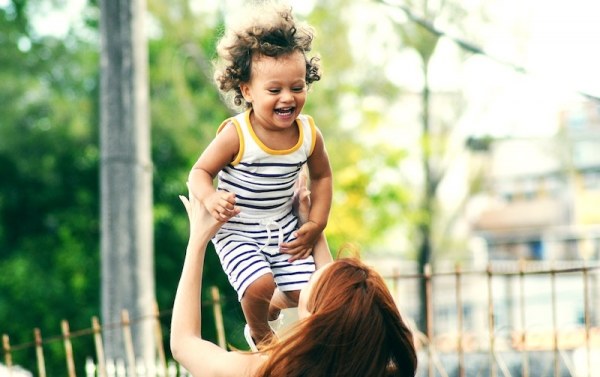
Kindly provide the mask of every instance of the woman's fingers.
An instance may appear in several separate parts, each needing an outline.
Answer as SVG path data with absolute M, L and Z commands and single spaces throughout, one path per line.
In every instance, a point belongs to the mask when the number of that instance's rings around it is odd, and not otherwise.
M 189 199 L 183 195 L 179 195 L 179 197 L 183 204 L 185 208 L 187 213 L 188 213 L 188 217 L 190 214 L 190 207 L 191 205 Z

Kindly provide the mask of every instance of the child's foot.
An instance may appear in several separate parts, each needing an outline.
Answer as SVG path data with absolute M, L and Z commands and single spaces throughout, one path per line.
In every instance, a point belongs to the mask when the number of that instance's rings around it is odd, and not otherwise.
M 268 321 L 269 325 L 273 331 L 276 335 L 283 326 L 283 321 L 284 317 L 283 312 L 280 312 L 278 318 L 272 321 Z
M 250 348 L 253 352 L 257 352 L 259 350 L 258 349 L 253 338 L 252 338 L 248 324 L 246 324 L 244 328 L 244 336 Z

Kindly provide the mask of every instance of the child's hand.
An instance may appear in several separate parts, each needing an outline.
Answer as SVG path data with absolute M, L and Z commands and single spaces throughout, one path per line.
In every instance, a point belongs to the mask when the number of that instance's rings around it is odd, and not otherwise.
M 207 211 L 197 198 L 189 191 L 187 197 L 183 195 L 178 195 L 183 204 L 187 212 L 190 225 L 190 241 L 195 237 L 201 237 L 206 234 L 209 238 L 213 236 L 223 224 L 222 222 L 217 222 Z M 186 183 L 189 187 L 189 183 Z
M 207 211 L 216 219 L 221 222 L 226 222 L 233 217 L 240 213 L 240 209 L 235 206 L 236 201 L 233 193 L 222 191 L 216 191 L 205 199 L 204 199 L 203 203 Z
M 323 230 L 323 227 L 312 221 L 308 221 L 299 228 L 295 233 L 296 239 L 290 242 L 280 244 L 280 252 L 291 255 L 290 262 L 300 259 L 304 259 L 310 256 L 313 248 L 319 236 Z

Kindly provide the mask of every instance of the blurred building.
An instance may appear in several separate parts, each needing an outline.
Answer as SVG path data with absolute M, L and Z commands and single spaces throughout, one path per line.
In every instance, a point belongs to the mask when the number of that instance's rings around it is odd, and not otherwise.
M 556 137 L 545 139 L 508 139 L 494 140 L 489 144 L 486 156 L 489 165 L 484 205 L 472 221 L 474 234 L 484 239 L 489 260 L 599 260 L 600 256 L 600 102 L 585 101 L 564 110 L 560 116 L 561 130 Z
M 591 310 L 587 315 L 590 325 L 595 329 L 600 327 L 600 274 L 594 268 L 585 282 L 580 267 L 600 265 L 600 103 L 583 102 L 563 111 L 560 116 L 561 127 L 558 136 L 541 139 L 500 139 L 482 138 L 469 140 L 467 147 L 476 154 L 477 165 L 485 164 L 485 190 L 472 198 L 465 215 L 472 230 L 473 240 L 469 244 L 471 259 L 460 263 L 464 271 L 472 272 L 462 276 L 460 284 L 461 300 L 459 305 L 457 294 L 459 285 L 453 273 L 455 260 L 436 260 L 433 269 L 436 274 L 432 279 L 432 319 L 438 350 L 451 350 L 456 344 L 456 334 L 461 330 L 465 348 L 473 350 L 489 347 L 489 309 L 492 302 L 496 350 L 550 350 L 553 343 L 548 341 L 559 328 L 561 332 L 561 347 L 574 351 L 583 343 L 565 341 L 581 333 L 586 321 L 585 292 L 587 288 Z M 416 264 L 403 261 L 392 255 L 369 258 L 368 263 L 374 266 L 386 277 L 401 310 L 410 320 L 418 318 L 419 300 L 418 270 Z M 553 268 L 573 269 L 574 273 L 540 274 Z M 518 340 L 523 331 L 528 331 L 529 340 L 524 344 Z M 496 274 L 489 280 L 485 273 L 488 264 Z M 530 274 L 521 279 L 518 272 L 522 269 Z M 462 322 L 459 329 L 459 313 Z

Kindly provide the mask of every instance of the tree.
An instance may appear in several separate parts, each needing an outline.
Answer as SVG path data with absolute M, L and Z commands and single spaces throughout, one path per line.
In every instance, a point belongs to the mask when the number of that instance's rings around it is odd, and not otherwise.
M 114 1 L 106 0 L 100 2 L 101 13 L 101 111 L 100 115 L 101 181 L 101 243 L 102 317 L 104 324 L 119 323 L 122 310 L 127 309 L 134 320 L 150 315 L 155 301 L 152 200 L 152 164 L 150 156 L 150 130 L 148 90 L 148 67 L 147 44 L 144 26 L 146 6 L 144 0 L 132 0 Z M 134 335 L 134 344 L 137 355 L 152 361 L 153 350 L 152 322 L 143 320 Z M 115 358 L 125 353 L 121 333 L 104 329 L 107 358 Z
M 213 139 L 219 124 L 231 114 L 220 98 L 217 88 L 212 79 L 211 59 L 215 52 L 215 42 L 222 28 L 223 15 L 219 10 L 191 9 L 189 0 L 178 0 L 169 2 L 150 0 L 148 4 L 155 32 L 149 41 L 149 49 L 152 132 L 152 152 L 154 164 L 154 195 L 156 282 L 157 298 L 160 308 L 168 311 L 172 306 L 181 269 L 189 228 L 187 216 L 178 196 L 187 192 L 186 181 L 191 168 L 205 146 Z M 205 262 L 204 287 L 203 297 L 210 297 L 210 286 L 218 286 L 221 296 L 228 344 L 239 349 L 247 346 L 241 331 L 244 321 L 235 292 L 230 286 L 215 252 L 209 251 Z M 203 336 L 208 339 L 216 340 L 216 333 L 211 310 L 206 310 L 203 316 Z M 163 322 L 165 333 L 169 332 L 169 320 Z M 168 350 L 168 337 L 165 337 L 165 344 Z
M 432 2 L 425 0 L 413 0 L 400 5 L 396 3 L 391 6 L 402 10 L 408 18 L 408 22 L 396 24 L 404 47 L 414 50 L 421 59 L 422 88 L 419 94 L 420 98 L 421 152 L 421 166 L 423 178 L 421 185 L 421 193 L 415 213 L 415 226 L 417 238 L 417 262 L 419 271 L 424 272 L 426 266 L 434 262 L 434 255 L 438 252 L 459 212 L 466 204 L 466 197 L 455 209 L 456 213 L 445 219 L 439 207 L 438 198 L 440 184 L 447 176 L 454 156 L 449 146 L 454 123 L 460 117 L 460 111 L 455 111 L 450 121 L 445 120 L 440 111 L 434 112 L 430 79 L 431 60 L 435 53 L 442 34 L 432 26 L 440 19 L 461 20 L 467 13 L 451 1 Z M 429 331 L 429 317 L 434 313 L 429 313 L 426 304 L 426 281 L 422 278 L 419 291 L 420 303 L 419 327 L 424 331 Z M 476 172 L 470 178 L 470 191 L 478 189 L 480 172 Z M 462 108 L 457 102 L 455 108 Z M 460 96 L 457 92 L 456 96 L 460 102 Z M 420 13 L 415 15 L 415 10 Z
M 329 223 L 325 231 L 334 256 L 349 245 L 351 250 L 357 251 L 364 255 L 377 252 L 382 246 L 382 239 L 390 229 L 407 220 L 398 215 L 407 204 L 409 190 L 397 181 L 393 173 L 406 155 L 404 150 L 385 139 L 372 140 L 371 134 L 386 121 L 384 110 L 369 108 L 368 99 L 374 98 L 382 103 L 382 109 L 387 109 L 389 103 L 394 101 L 400 91 L 383 74 L 385 61 L 372 62 L 359 53 L 356 44 L 374 42 L 381 37 L 370 27 L 364 35 L 365 41 L 353 41 L 351 30 L 356 27 L 354 17 L 372 14 L 373 3 L 369 1 L 348 2 L 341 0 L 317 2 L 311 12 L 306 16 L 317 31 L 313 51 L 320 56 L 323 69 L 323 77 L 310 88 L 305 111 L 312 115 L 323 133 L 332 166 L 334 183 L 334 195 Z
M 45 339 L 60 333 L 60 319 L 68 319 L 73 329 L 89 328 L 91 316 L 98 314 L 98 211 L 97 84 L 97 47 L 92 41 L 82 38 L 72 31 L 63 36 L 40 35 L 29 21 L 39 10 L 25 1 L 14 1 L 0 7 L 0 80 L 0 165 L 0 300 L 0 331 L 10 335 L 12 345 L 32 342 L 32 328 L 38 327 Z M 61 347 L 49 346 L 46 350 L 47 370 L 50 375 L 65 374 Z M 35 355 L 31 353 L 14 353 L 15 361 L 31 370 L 35 370 Z M 92 342 L 80 344 L 81 356 L 92 353 Z

